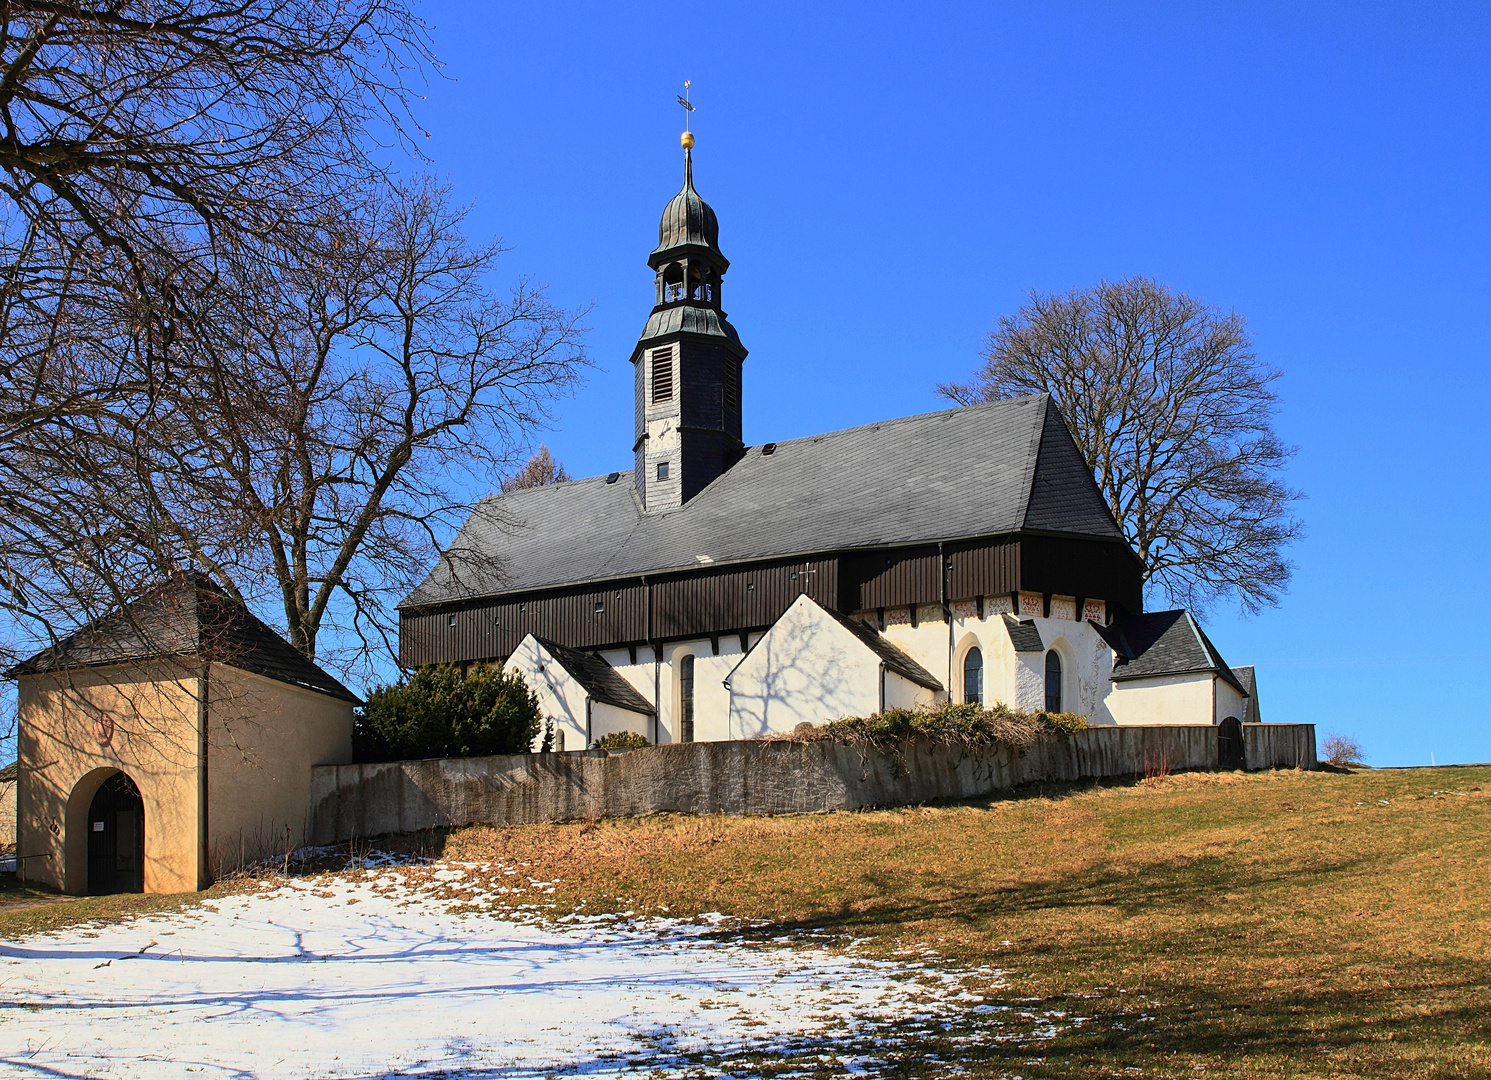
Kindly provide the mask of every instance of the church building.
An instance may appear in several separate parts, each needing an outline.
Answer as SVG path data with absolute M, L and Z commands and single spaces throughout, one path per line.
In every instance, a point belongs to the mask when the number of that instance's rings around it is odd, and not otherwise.
M 750 738 L 834 719 L 951 700 L 1084 714 L 1092 724 L 1222 724 L 1258 719 L 1251 669 L 1232 670 L 1187 611 L 1143 611 L 1143 567 L 1121 532 L 1053 401 L 1037 395 L 895 419 L 805 438 L 745 446 L 741 391 L 748 353 L 723 309 L 726 271 L 716 214 L 693 187 L 690 135 L 684 136 L 684 185 L 663 210 L 658 244 L 647 259 L 655 278 L 655 304 L 633 352 L 635 437 L 631 470 L 490 496 L 478 504 L 441 561 L 400 606 L 400 658 L 403 665 L 501 663 L 523 673 L 556 723 L 560 749 L 585 749 L 610 732 L 633 731 L 656 743 Z

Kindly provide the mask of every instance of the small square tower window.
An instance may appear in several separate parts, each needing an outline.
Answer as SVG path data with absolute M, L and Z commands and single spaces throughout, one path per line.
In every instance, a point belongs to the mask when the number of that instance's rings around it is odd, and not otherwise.
M 457 616 L 454 614 L 450 614 L 448 617 L 448 627 L 455 627 L 457 624 Z
M 667 461 L 659 461 L 656 467 L 656 476 L 657 480 L 662 481 L 668 480 L 670 475 L 670 463 Z
M 599 614 L 604 613 L 605 605 L 603 600 L 596 600 L 594 603 L 594 613 Z

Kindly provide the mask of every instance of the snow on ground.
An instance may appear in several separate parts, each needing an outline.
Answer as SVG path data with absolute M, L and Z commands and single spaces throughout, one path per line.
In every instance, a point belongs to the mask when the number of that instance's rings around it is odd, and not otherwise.
M 198 909 L 0 943 L 0 1074 L 45 1077 L 182 1077 L 281 1078 L 403 1076 L 479 1077 L 729 1075 L 730 1062 L 804 1056 L 833 1072 L 875 1074 L 881 1049 L 891 1053 L 912 1024 L 940 1028 L 947 1017 L 996 1011 L 955 977 L 920 962 L 888 963 L 779 938 L 763 946 L 713 932 L 709 923 L 576 917 L 516 920 L 483 910 L 492 896 L 530 884 L 511 866 L 472 875 L 470 866 L 449 865 L 304 879 L 210 902 Z

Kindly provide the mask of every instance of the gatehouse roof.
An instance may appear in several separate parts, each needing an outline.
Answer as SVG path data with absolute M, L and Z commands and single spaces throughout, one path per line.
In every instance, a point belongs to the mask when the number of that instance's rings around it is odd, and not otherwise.
M 242 604 L 229 596 L 204 573 L 187 572 L 174 575 L 170 580 L 129 605 L 96 620 L 3 673 L 9 678 L 77 668 L 122 664 L 172 656 L 194 656 L 224 664 L 356 704 L 362 703 L 353 692 L 302 654 Z

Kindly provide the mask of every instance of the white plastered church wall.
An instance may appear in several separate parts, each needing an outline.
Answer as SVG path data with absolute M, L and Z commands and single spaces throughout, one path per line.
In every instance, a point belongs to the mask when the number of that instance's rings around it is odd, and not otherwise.
M 1066 619 L 1037 617 L 1031 620 L 1036 626 L 1046 651 L 1055 650 L 1062 659 L 1062 711 L 1084 715 L 1091 724 L 1113 725 L 1116 721 L 1106 702 L 1113 685 L 1110 680 L 1114 656 L 1113 651 L 1090 623 Z M 1039 700 L 1034 704 L 1020 706 L 1029 709 L 1045 709 L 1045 653 L 1038 654 L 1027 654 L 1035 663 L 1040 675 Z
M 1187 674 L 1158 676 L 1115 683 L 1107 699 L 1108 710 L 1118 724 L 1147 725 L 1202 725 L 1216 722 L 1213 701 L 1213 681 L 1220 681 L 1209 671 Z
M 925 709 L 934 706 L 944 696 L 904 678 L 893 671 L 888 670 L 884 671 L 884 708 L 889 709 Z
M 1090 623 L 1072 618 L 1026 618 L 1035 625 L 1045 647 L 1041 653 L 1016 653 L 1001 618 L 1010 605 L 986 602 L 984 616 L 956 614 L 950 625 L 940 614 L 940 606 L 923 605 L 917 626 L 910 625 L 908 608 L 888 611 L 884 636 L 949 685 L 950 693 L 936 698 L 961 702 L 964 698 L 964 661 L 971 644 L 980 648 L 984 662 L 984 704 L 1003 703 L 1020 710 L 1037 711 L 1045 708 L 1045 652 L 1054 647 L 1063 660 L 1063 710 L 1084 715 L 1094 724 L 1117 723 L 1107 704 L 1114 656 L 1110 648 Z M 973 607 L 976 601 L 953 602 L 954 613 Z
M 868 646 L 807 596 L 800 596 L 740 661 L 730 676 L 730 738 L 746 738 L 791 731 L 802 721 L 816 724 L 849 716 L 863 716 L 875 713 L 880 708 L 880 659 Z
M 1246 705 L 1244 697 L 1236 688 L 1220 677 L 1215 677 L 1215 709 L 1214 722 L 1218 723 L 1230 717 L 1242 721 L 1245 716 Z
M 1044 652 L 1015 653 L 1014 679 L 1015 692 L 1013 701 L 1009 702 L 1013 708 L 1022 711 L 1039 711 L 1044 709 L 1045 691 Z
M 745 654 L 740 650 L 738 634 L 720 638 L 718 655 L 709 639 L 681 642 L 664 646 L 664 661 L 660 682 L 662 702 L 659 712 L 659 742 L 677 742 L 681 740 L 682 701 L 680 681 L 680 662 L 685 655 L 694 656 L 694 741 L 722 741 L 730 739 L 730 691 L 723 683 Z
M 650 737 L 649 732 L 652 725 L 652 717 L 625 709 L 600 701 L 591 701 L 591 742 L 598 741 L 607 735 L 628 732 Z M 581 749 L 585 748 L 583 742 L 572 748 Z M 565 747 L 570 748 L 568 742 Z
M 564 733 L 563 745 L 566 750 L 586 748 L 586 710 L 588 694 L 578 681 L 544 649 L 530 633 L 523 639 L 504 664 L 504 671 L 521 674 L 531 690 L 538 696 L 541 715 L 555 723 L 556 730 Z M 531 750 L 541 749 L 542 733 L 534 740 Z
M 530 634 L 523 639 L 504 664 L 504 670 L 521 674 L 538 697 L 541 715 L 555 722 L 556 734 L 555 749 L 573 750 L 584 749 L 607 734 L 625 731 L 648 735 L 653 717 L 599 701 L 593 701 L 584 686 Z M 541 732 L 530 748 L 535 751 L 541 749 L 542 737 Z M 559 732 L 563 733 L 562 748 L 557 737 Z
M 650 646 L 643 646 L 636 649 L 637 662 L 633 663 L 631 659 L 632 654 L 626 648 L 603 650 L 598 653 L 622 678 L 646 700 L 655 706 L 655 689 L 653 653 Z
M 917 624 L 913 627 L 909 620 L 909 609 L 896 609 L 895 613 L 887 610 L 887 624 L 882 635 L 945 684 L 947 680 L 949 651 L 948 627 L 940 605 L 922 605 L 918 612 Z M 946 700 L 946 694 L 939 696 L 936 700 Z

